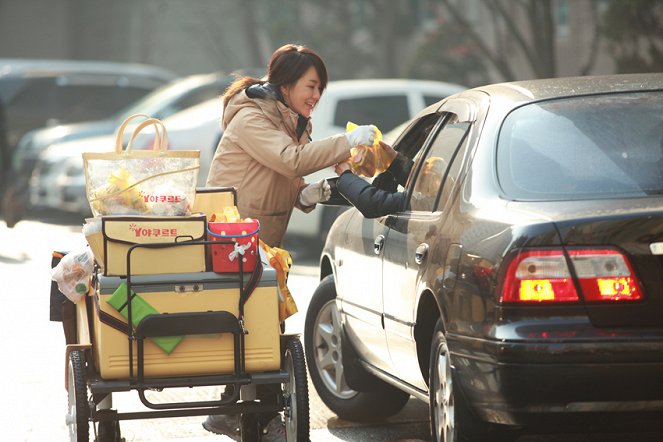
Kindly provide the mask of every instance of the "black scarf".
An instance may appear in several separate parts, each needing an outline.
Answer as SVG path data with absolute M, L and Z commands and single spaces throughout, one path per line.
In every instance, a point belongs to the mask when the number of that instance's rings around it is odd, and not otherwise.
M 289 107 L 279 89 L 276 85 L 267 82 L 262 84 L 255 84 L 246 88 L 246 93 L 249 98 L 273 99 L 279 101 L 287 107 Z M 307 126 L 309 119 L 298 113 L 298 118 L 296 128 L 297 139 L 301 138 Z

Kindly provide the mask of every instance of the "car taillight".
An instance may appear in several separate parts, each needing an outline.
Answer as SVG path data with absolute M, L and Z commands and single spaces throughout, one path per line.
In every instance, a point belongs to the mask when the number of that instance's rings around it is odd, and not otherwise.
M 642 293 L 637 280 L 627 259 L 623 254 L 615 250 L 605 249 L 586 250 L 582 249 L 570 249 L 569 254 L 579 281 L 585 301 L 591 302 L 598 301 L 634 301 L 642 299 Z
M 562 250 L 533 250 L 519 252 L 511 261 L 508 266 L 500 301 L 506 303 L 516 302 L 525 303 L 577 302 L 579 298 L 574 285 Z
M 527 250 L 519 252 L 509 263 L 500 297 L 500 303 L 543 303 L 576 302 L 580 300 L 562 249 L 552 249 L 550 250 Z M 626 257 L 618 251 L 610 249 L 570 249 L 568 253 L 580 286 L 585 302 L 608 301 L 633 301 L 642 299 L 642 294 L 638 282 Z

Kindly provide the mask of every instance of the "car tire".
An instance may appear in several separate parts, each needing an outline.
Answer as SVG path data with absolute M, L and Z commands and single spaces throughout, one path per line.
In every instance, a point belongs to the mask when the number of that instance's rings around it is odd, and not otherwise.
M 498 426 L 490 424 L 479 419 L 468 405 L 462 393 L 455 387 L 451 356 L 444 333 L 443 321 L 439 318 L 434 329 L 431 347 L 429 369 L 429 399 L 431 442 L 479 442 L 489 440 L 497 442 L 506 442 L 515 439 L 513 434 Z
M 306 315 L 304 337 L 306 358 L 310 376 L 318 394 L 327 407 L 341 418 L 353 421 L 379 421 L 395 414 L 403 408 L 409 399 L 409 394 L 385 383 L 383 388 L 370 391 L 356 391 L 347 386 L 343 373 L 341 336 L 342 332 L 335 302 L 336 293 L 333 275 L 329 275 L 322 280 L 312 296 Z M 331 352 L 335 353 L 334 357 L 329 357 Z

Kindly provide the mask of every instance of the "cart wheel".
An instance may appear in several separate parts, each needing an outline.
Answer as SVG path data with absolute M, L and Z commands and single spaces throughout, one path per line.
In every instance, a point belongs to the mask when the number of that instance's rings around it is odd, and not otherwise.
M 286 438 L 288 442 L 310 441 L 310 429 L 309 406 L 308 384 L 305 358 L 302 344 L 298 338 L 293 336 L 286 342 L 285 352 L 283 362 L 283 369 L 289 373 L 289 383 L 282 385 L 284 394 L 286 399 L 286 406 L 284 412 L 284 417 L 286 429 Z
M 78 442 L 89 442 L 89 422 L 90 412 L 87 401 L 87 380 L 85 359 L 85 355 L 83 351 L 77 350 L 71 352 L 68 364 L 67 380 L 68 390 L 68 412 L 66 420 L 69 428 L 70 440 Z
M 261 436 L 260 427 L 258 419 L 258 415 L 254 413 L 245 413 L 240 415 L 240 440 L 243 442 L 255 442 L 261 440 Z
M 118 421 L 103 421 L 99 422 L 98 429 L 98 433 L 97 442 L 122 442 L 120 430 L 120 426 Z

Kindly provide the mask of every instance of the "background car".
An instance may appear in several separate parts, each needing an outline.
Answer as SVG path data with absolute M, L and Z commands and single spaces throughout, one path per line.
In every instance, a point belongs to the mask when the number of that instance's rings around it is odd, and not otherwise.
M 64 60 L 0 59 L 0 96 L 6 108 L 9 131 L 9 146 L 15 146 L 21 136 L 29 130 L 50 125 L 108 117 L 153 90 L 175 79 L 176 75 L 162 68 L 145 65 L 107 62 Z
M 632 429 L 663 422 L 663 282 L 661 269 L 663 250 L 663 74 L 635 74 L 618 76 L 563 78 L 496 84 L 468 90 L 428 107 L 413 120 L 393 146 L 415 162 L 406 182 L 397 187 L 383 175 L 372 182 L 383 190 L 405 192 L 407 200 L 399 212 L 368 220 L 353 208 L 341 214 L 330 230 L 320 263 L 321 282 L 307 310 L 304 338 L 308 369 L 315 387 L 325 404 L 345 420 L 376 420 L 397 413 L 412 395 L 429 403 L 432 441 L 511 440 L 521 431 L 554 431 L 567 425 L 602 426 L 608 423 Z
M 7 147 L 0 154 L 0 208 L 9 227 L 15 225 L 15 215 L 23 216 L 23 205 L 13 197 L 17 181 L 25 189 L 27 180 L 17 175 L 12 166 L 12 158 L 19 140 L 24 134 L 32 129 L 90 119 L 106 118 L 155 89 L 175 79 L 176 75 L 164 69 L 147 65 L 90 61 L 34 59 L 0 59 L 0 99 L 4 104 L 7 122 Z M 5 192 L 12 197 L 5 201 Z M 0 149 L 5 144 L 0 142 Z
M 115 144 L 115 138 L 111 134 L 56 143 L 47 148 L 40 156 L 30 181 L 30 203 L 38 210 L 49 209 L 77 213 L 83 216 L 90 216 L 91 212 L 86 193 L 86 184 L 82 158 L 82 152 L 104 152 L 112 150 Z M 204 186 L 211 161 L 222 132 L 220 121 L 222 113 L 222 101 L 217 97 L 176 113 L 162 120 L 167 130 L 168 138 L 168 149 L 173 150 L 200 150 L 200 168 L 198 176 L 198 186 Z M 133 149 L 151 149 L 154 141 L 154 130 L 148 127 L 141 131 L 132 144 Z M 130 135 L 131 129 L 127 126 L 126 138 Z
M 450 83 L 421 80 L 393 79 L 366 79 L 362 80 L 352 80 L 330 81 L 312 115 L 313 139 L 320 139 L 344 132 L 348 121 L 358 124 L 374 124 L 385 134 L 398 125 L 412 118 L 418 111 L 435 102 L 452 94 L 465 89 L 465 87 Z M 321 206 L 308 213 L 304 213 L 298 210 L 294 211 L 289 222 L 285 240 L 286 248 L 305 248 L 309 254 L 318 256 L 325 239 L 329 228 L 340 211 L 337 207 Z M 305 178 L 307 182 L 312 183 L 324 178 L 336 176 L 332 167 L 310 175 Z
M 26 171 L 30 173 L 36 159 L 40 152 L 53 143 L 97 135 L 112 134 L 125 119 L 134 114 L 141 113 L 149 115 L 155 118 L 162 119 L 189 107 L 221 95 L 235 77 L 231 74 L 219 72 L 215 73 L 193 75 L 175 80 L 132 103 L 107 119 L 92 121 L 88 121 L 33 130 L 21 138 L 13 159 L 15 170 Z
M 143 113 L 159 119 L 163 119 L 182 110 L 207 100 L 219 97 L 235 78 L 235 76 L 246 71 L 239 71 L 231 74 L 221 72 L 193 75 L 175 80 L 132 103 L 107 119 L 82 122 L 32 130 L 22 136 L 15 150 L 12 163 L 13 181 L 3 202 L 8 207 L 22 207 L 24 211 L 29 209 L 28 182 L 41 152 L 52 144 L 82 138 L 112 134 L 126 118 L 134 114 Z M 14 213 L 10 218 L 17 222 L 23 213 Z M 259 74 L 259 70 L 247 70 L 248 75 Z M 131 131 L 132 124 L 127 132 Z

